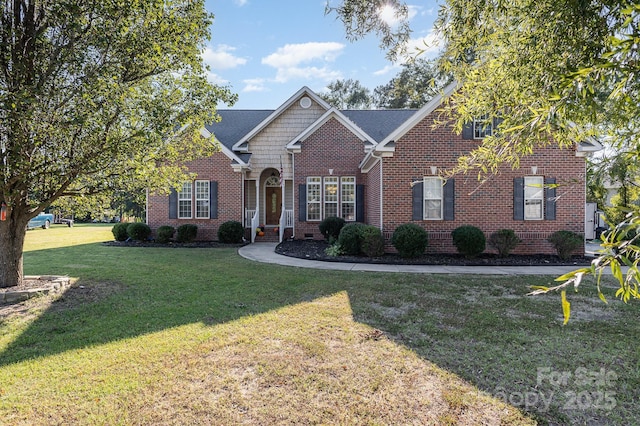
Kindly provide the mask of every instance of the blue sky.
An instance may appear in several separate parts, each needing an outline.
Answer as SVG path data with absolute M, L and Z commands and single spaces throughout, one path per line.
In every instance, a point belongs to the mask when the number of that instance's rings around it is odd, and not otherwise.
M 389 63 L 379 45 L 379 40 L 373 35 L 356 42 L 350 42 L 346 39 L 343 24 L 333 15 L 324 15 L 326 0 L 206 0 L 207 10 L 215 15 L 211 31 L 211 38 L 203 54 L 204 61 L 210 66 L 210 80 L 217 84 L 228 85 L 240 96 L 233 108 L 250 109 L 275 109 L 302 87 L 306 86 L 319 93 L 326 89 L 327 84 L 337 79 L 357 79 L 364 86 L 372 90 L 379 85 L 385 84 L 399 72 L 401 63 Z M 431 30 L 438 11 L 437 0 L 423 0 L 419 5 L 409 2 L 412 36 L 412 44 L 424 46 L 423 41 L 433 46 L 434 35 Z M 434 47 L 424 56 L 434 57 L 438 48 Z M 223 104 L 218 108 L 229 108 Z

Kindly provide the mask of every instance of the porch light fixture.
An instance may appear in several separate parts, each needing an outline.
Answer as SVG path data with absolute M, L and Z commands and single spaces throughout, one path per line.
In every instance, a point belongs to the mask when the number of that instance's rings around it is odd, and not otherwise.
M 430 166 L 431 173 L 432 175 L 436 175 L 438 171 L 438 167 L 436 166 Z
M 333 173 L 334 169 L 329 169 L 329 175 L 333 175 Z
M 534 175 L 538 174 L 537 173 L 537 168 L 538 170 L 537 166 L 531 166 L 531 173 Z

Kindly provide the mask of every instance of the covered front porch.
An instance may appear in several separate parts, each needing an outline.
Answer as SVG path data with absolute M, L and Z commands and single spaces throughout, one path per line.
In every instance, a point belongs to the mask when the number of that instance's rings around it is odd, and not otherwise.
M 256 237 L 262 237 L 259 233 L 258 228 L 267 236 L 277 235 L 277 239 L 272 237 L 265 240 L 280 242 L 293 235 L 294 223 L 294 203 L 293 184 L 292 180 L 282 178 L 281 172 L 274 168 L 267 168 L 254 178 L 248 173 L 244 180 L 244 226 L 248 230 L 252 243 L 256 241 Z

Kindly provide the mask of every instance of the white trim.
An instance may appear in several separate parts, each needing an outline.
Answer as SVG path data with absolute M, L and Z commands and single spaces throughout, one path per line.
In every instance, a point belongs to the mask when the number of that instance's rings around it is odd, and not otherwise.
M 233 151 L 226 147 L 223 143 L 218 140 L 214 138 L 215 139 L 214 143 L 216 143 L 220 148 L 222 153 L 226 155 L 230 159 L 238 163 L 239 164 L 232 164 L 233 172 L 239 172 L 245 170 L 250 170 L 251 168 L 249 163 L 246 163 L 237 156 Z M 200 131 L 201 135 L 207 139 L 211 138 L 214 135 L 205 128 L 202 128 Z
M 195 202 L 194 207 L 194 215 L 195 219 L 211 219 L 211 207 L 210 202 L 211 194 L 210 181 L 201 179 L 199 180 L 195 180 L 193 184 L 194 189 L 193 193 L 193 197 Z M 198 216 L 198 202 L 205 201 L 207 206 L 207 214 L 204 216 Z M 206 194 L 206 198 L 198 198 L 198 183 L 205 183 L 207 190 Z
M 442 92 L 433 98 L 400 126 L 383 140 L 375 146 L 376 153 L 389 152 L 394 152 L 395 150 L 393 143 L 401 138 L 427 116 L 442 104 L 443 100 L 453 94 L 459 87 L 458 83 L 454 81 L 445 88 L 444 88 Z
M 306 86 L 304 86 L 286 101 L 277 109 L 236 143 L 233 146 L 233 150 L 248 152 L 248 147 L 243 145 L 260 132 L 292 105 L 305 95 L 309 97 L 326 110 L 331 109 L 331 106 Z
M 305 140 L 332 118 L 336 119 L 360 140 L 364 143 L 366 151 L 375 145 L 372 142 L 374 139 L 361 129 L 336 108 L 331 108 L 313 123 L 304 130 L 285 146 L 290 152 L 301 153 L 301 142 Z
M 423 192 L 422 196 L 423 210 L 423 220 L 428 221 L 440 221 L 444 220 L 444 179 L 437 176 L 423 176 Z M 427 199 L 425 195 L 426 194 L 427 184 L 426 185 L 427 180 L 434 180 L 436 179 L 440 180 L 441 185 L 439 201 L 440 201 L 440 212 L 439 217 L 427 217 L 427 210 L 425 207 L 425 201 L 430 200 L 438 200 L 438 198 L 431 198 Z
M 544 177 L 539 175 L 533 176 L 524 176 L 523 185 L 523 219 L 526 221 L 539 221 L 545 219 L 545 198 Z M 537 180 L 541 182 L 540 186 L 541 196 L 538 198 L 527 198 L 527 179 L 533 179 Z M 527 217 L 527 200 L 537 200 L 540 199 L 540 217 Z M 535 185 L 539 185 L 536 182 Z

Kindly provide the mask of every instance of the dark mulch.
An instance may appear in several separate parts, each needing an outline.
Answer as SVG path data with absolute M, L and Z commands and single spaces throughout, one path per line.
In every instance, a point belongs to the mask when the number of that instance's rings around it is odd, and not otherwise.
M 589 265 L 592 259 L 581 256 L 575 256 L 567 262 L 557 256 L 545 255 L 511 255 L 505 258 L 500 258 L 493 254 L 483 254 L 471 260 L 457 254 L 425 254 L 417 258 L 409 259 L 402 258 L 396 254 L 387 254 L 379 258 L 371 258 L 364 256 L 329 256 L 324 252 L 329 245 L 326 241 L 310 240 L 289 240 L 283 242 L 276 247 L 276 252 L 286 256 L 311 260 L 338 262 L 385 264 L 437 265 L 486 266 L 536 266 L 540 265 L 561 266 Z

